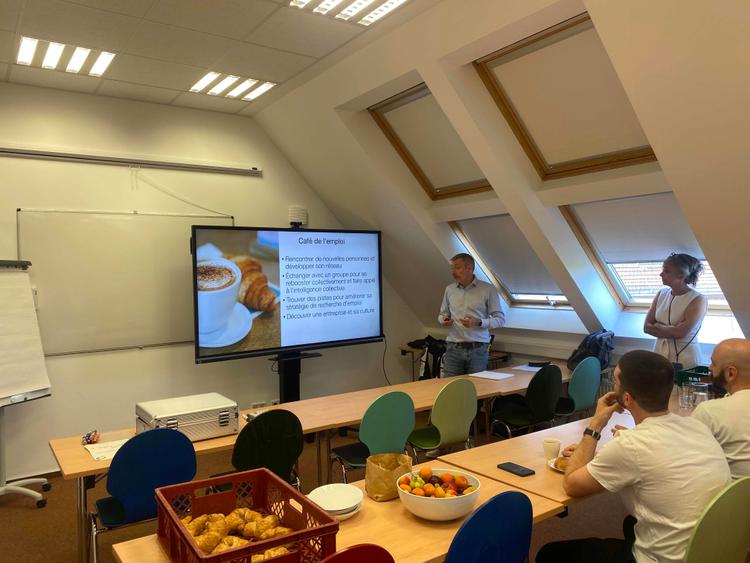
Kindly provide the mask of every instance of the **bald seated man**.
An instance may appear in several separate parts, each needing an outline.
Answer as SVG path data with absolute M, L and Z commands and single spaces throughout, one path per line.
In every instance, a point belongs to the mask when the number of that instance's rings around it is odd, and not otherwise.
M 728 339 L 718 344 L 713 351 L 710 368 L 714 385 L 724 388 L 729 393 L 724 398 L 701 402 L 691 416 L 707 425 L 724 450 L 733 479 L 750 475 L 750 339 Z

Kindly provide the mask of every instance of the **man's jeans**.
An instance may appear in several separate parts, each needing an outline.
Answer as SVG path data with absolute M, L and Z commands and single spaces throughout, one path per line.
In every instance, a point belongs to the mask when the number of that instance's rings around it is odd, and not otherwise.
M 469 374 L 487 370 L 489 347 L 489 343 L 481 343 L 481 345 L 473 347 L 460 347 L 455 343 L 447 342 L 447 350 L 443 357 L 443 376 L 445 377 Z

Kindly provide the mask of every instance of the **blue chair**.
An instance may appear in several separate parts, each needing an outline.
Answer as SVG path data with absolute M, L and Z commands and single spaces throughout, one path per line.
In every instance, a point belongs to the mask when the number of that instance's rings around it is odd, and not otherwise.
M 591 356 L 586 358 L 575 367 L 568 385 L 568 397 L 561 397 L 558 401 L 555 410 L 555 416 L 569 417 L 574 414 L 588 410 L 595 406 L 601 379 L 600 373 L 601 369 L 598 358 Z
M 508 491 L 495 496 L 483 504 L 467 518 L 454 537 L 444 563 L 523 563 L 527 560 L 530 548 L 532 527 L 532 509 L 530 500 L 526 495 L 518 491 Z
M 157 509 L 154 490 L 160 487 L 189 481 L 194 478 L 196 471 L 196 457 L 193 445 L 185 435 L 175 430 L 163 428 L 152 430 L 136 435 L 125 443 L 116 453 L 110 466 L 107 481 L 107 491 L 111 496 L 96 501 L 96 512 L 90 514 L 92 537 L 92 557 L 94 562 L 98 561 L 98 535 L 103 532 L 155 518 Z
M 346 472 L 348 468 L 361 468 L 366 467 L 366 461 L 368 456 L 380 453 L 404 453 L 407 439 L 414 428 L 415 420 L 414 404 L 410 396 L 400 391 L 393 391 L 380 396 L 367 408 L 360 425 L 358 442 L 338 447 L 332 449 L 328 475 L 332 475 L 333 461 L 338 461 L 341 466 L 344 482 L 347 482 Z

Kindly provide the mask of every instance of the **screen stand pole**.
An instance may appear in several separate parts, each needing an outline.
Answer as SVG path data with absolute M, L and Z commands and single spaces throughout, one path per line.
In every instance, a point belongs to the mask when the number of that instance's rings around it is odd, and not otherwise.
M 322 353 L 308 353 L 293 352 L 289 353 L 282 353 L 270 359 L 278 363 L 279 385 L 279 403 L 285 403 L 300 400 L 300 385 L 301 359 L 308 358 L 321 357 Z

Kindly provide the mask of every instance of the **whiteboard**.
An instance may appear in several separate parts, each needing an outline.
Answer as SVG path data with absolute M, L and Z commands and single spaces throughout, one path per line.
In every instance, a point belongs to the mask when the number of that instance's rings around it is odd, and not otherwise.
M 37 292 L 37 312 L 44 354 L 54 354 L 155 345 L 193 340 L 193 310 L 190 242 L 191 224 L 232 225 L 233 218 L 215 216 L 58 210 L 19 210 L 17 215 L 19 259 L 32 261 L 31 283 Z
M 0 408 L 8 404 L 25 401 L 49 394 L 50 385 L 44 360 L 28 272 L 24 271 L 0 269 Z

